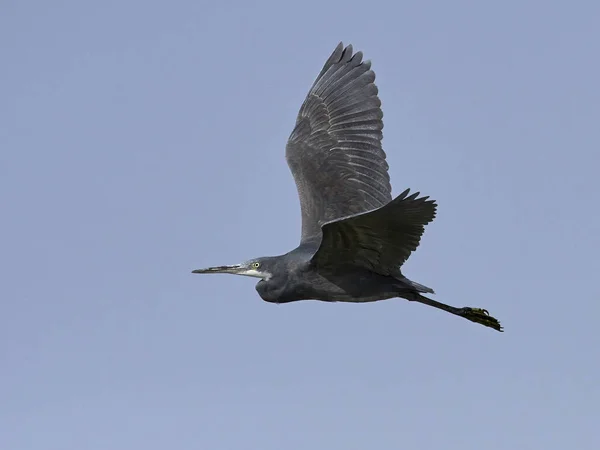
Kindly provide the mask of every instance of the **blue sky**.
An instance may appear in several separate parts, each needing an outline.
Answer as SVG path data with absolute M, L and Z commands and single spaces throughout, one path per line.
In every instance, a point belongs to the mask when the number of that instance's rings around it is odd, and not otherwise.
M 443 449 L 600 448 L 597 423 L 600 394 L 598 252 L 599 248 L 600 140 L 600 3 L 554 1 L 271 2 L 7 1 L 0 6 L 0 205 L 2 212 L 0 240 L 0 448 L 8 450 L 178 448 L 225 449 Z M 504 335 L 437 310 L 398 299 L 363 305 L 308 302 L 276 306 L 260 300 L 249 277 L 192 276 L 191 269 L 287 252 L 299 243 L 300 215 L 295 186 L 284 159 L 284 146 L 303 98 L 327 57 L 341 39 L 372 59 L 385 115 L 384 141 L 395 195 L 410 187 L 438 200 L 438 215 L 404 269 L 406 276 L 436 289 L 436 299 L 457 306 L 483 306 L 504 323 Z

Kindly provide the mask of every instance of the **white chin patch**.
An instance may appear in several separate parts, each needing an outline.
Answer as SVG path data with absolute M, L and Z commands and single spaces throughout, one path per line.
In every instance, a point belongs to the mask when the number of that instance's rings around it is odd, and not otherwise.
M 239 273 L 241 275 L 259 278 L 264 279 L 266 280 L 270 278 L 270 274 L 253 269 L 249 269 Z

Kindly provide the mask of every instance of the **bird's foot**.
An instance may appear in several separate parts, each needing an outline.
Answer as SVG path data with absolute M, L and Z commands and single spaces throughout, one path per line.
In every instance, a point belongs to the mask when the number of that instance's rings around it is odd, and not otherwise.
M 458 315 L 476 323 L 478 323 L 496 330 L 502 332 L 503 329 L 498 320 L 491 316 L 489 314 L 487 310 L 478 308 L 465 307 L 459 309 Z

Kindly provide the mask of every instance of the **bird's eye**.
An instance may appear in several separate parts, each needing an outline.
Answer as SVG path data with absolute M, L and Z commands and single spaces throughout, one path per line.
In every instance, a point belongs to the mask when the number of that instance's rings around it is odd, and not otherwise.
M 260 263 L 259 262 L 256 262 L 252 263 L 252 266 L 254 269 L 258 269 L 260 267 Z

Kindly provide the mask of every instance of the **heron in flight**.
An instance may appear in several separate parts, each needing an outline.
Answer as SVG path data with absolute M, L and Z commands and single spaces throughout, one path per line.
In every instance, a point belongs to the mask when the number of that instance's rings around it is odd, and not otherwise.
M 425 226 L 435 218 L 436 202 L 416 193 L 410 194 L 408 189 L 392 200 L 386 155 L 381 146 L 383 124 L 381 105 L 370 61 L 362 61 L 362 52 L 353 53 L 352 45 L 345 47 L 340 43 L 325 63 L 300 109 L 295 126 L 286 145 L 286 159 L 295 180 L 300 201 L 302 222 L 300 245 L 285 255 L 255 258 L 240 264 L 199 269 L 192 272 L 203 274 L 226 273 L 260 278 L 255 289 L 266 302 L 285 303 L 310 299 L 331 302 L 370 302 L 398 297 L 432 306 L 502 332 L 501 324 L 484 309 L 470 307 L 454 307 L 433 300 L 421 294 L 435 292 L 430 288 L 410 280 L 403 275 L 401 267 L 418 246 Z

